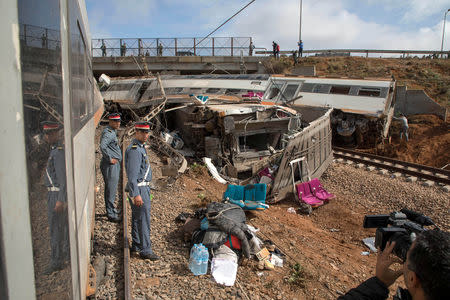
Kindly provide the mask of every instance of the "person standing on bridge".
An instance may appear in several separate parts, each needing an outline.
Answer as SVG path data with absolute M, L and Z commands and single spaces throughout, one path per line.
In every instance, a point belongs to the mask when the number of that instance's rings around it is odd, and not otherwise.
M 145 144 L 149 136 L 150 126 L 147 122 L 137 122 L 135 125 L 135 137 L 132 142 L 127 148 L 125 154 L 125 164 L 128 180 L 126 189 L 132 210 L 132 239 L 131 252 L 139 252 L 141 258 L 145 259 L 149 259 L 153 261 L 160 259 L 152 250 L 150 235 L 151 211 L 151 196 L 150 183 L 152 179 L 152 172 L 147 153 L 146 154 Z
M 157 47 L 158 49 L 158 56 L 162 56 L 163 52 L 163 46 L 160 42 Z
M 102 52 L 102 57 L 105 57 L 106 55 L 106 46 L 104 40 L 102 40 L 102 44 L 100 48 L 101 48 Z
M 280 55 L 280 48 L 279 44 L 276 44 L 276 58 L 279 59 Z
M 301 39 L 298 43 L 299 50 L 298 51 L 299 57 L 302 57 L 303 51 L 303 43 Z
M 273 55 L 275 59 L 277 55 L 277 45 L 278 47 L 277 42 L 276 44 L 273 40 L 272 44 L 273 50 Z
M 126 44 L 124 41 L 120 48 L 120 52 L 121 56 L 125 56 L 126 54 Z
M 100 143 L 100 149 L 102 153 L 102 159 L 100 165 L 101 170 L 105 184 L 104 196 L 105 200 L 105 206 L 108 220 L 117 223 L 121 220 L 114 205 L 116 196 L 120 172 L 120 163 L 122 160 L 122 152 L 119 146 L 117 135 L 117 130 L 120 126 L 121 118 L 119 113 L 112 113 L 108 115 L 109 125 L 103 130 Z
M 295 49 L 292 53 L 293 60 L 294 64 L 294 66 L 298 64 L 298 57 L 297 52 Z
M 249 50 L 249 56 L 252 56 L 253 54 L 253 50 L 254 52 L 255 47 L 252 41 L 250 41 Z

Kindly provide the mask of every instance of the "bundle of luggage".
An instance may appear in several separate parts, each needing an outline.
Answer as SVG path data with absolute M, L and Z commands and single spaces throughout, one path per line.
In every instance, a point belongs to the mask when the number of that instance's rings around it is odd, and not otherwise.
M 211 255 L 211 273 L 218 283 L 228 285 L 233 285 L 236 277 L 238 261 L 241 256 L 248 258 L 261 250 L 260 245 L 261 242 L 252 231 L 253 227 L 246 224 L 246 218 L 245 213 L 241 207 L 232 203 L 222 203 L 214 202 L 207 205 L 207 207 L 196 211 L 194 215 L 187 218 L 183 227 L 186 238 L 190 237 L 192 246 L 203 244 L 209 251 Z

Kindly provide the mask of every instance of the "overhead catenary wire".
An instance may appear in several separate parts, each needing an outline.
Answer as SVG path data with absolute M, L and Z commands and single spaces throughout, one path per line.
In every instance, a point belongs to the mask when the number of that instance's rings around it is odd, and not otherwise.
M 219 26 L 206 36 L 197 43 L 194 45 L 194 49 L 197 46 L 207 38 L 210 36 L 224 25 L 232 19 L 246 8 L 254 2 L 257 0 L 253 0 L 251 1 L 237 12 L 232 16 L 225 21 Z

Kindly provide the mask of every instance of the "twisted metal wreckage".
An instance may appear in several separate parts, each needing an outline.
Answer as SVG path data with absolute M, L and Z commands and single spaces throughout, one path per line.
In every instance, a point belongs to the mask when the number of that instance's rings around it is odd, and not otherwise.
M 184 156 L 205 157 L 204 161 L 215 178 L 224 183 L 243 184 L 262 182 L 268 184 L 268 202 L 277 202 L 292 192 L 292 182 L 305 181 L 312 177 L 320 177 L 332 161 L 332 136 L 345 142 L 360 143 L 365 140 L 386 137 L 394 110 L 393 92 L 394 82 L 390 81 L 346 80 L 300 77 L 273 76 L 257 74 L 249 75 L 169 75 L 153 77 L 110 78 L 103 74 L 99 80 L 105 84 L 101 89 L 108 111 L 122 111 L 124 119 L 151 121 L 154 129 L 152 137 L 156 142 L 151 145 L 172 158 L 170 162 L 174 176 L 184 171 L 187 165 Z

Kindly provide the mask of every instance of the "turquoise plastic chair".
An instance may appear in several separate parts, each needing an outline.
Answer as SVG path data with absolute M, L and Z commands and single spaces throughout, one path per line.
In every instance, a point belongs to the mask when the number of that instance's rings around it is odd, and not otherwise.
M 223 199 L 239 206 L 245 210 L 263 210 L 269 207 L 265 204 L 266 196 L 266 184 L 251 184 L 246 186 L 232 185 L 228 185 L 227 189 L 223 195 Z

